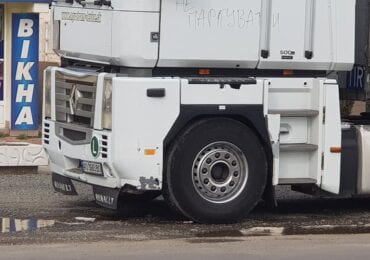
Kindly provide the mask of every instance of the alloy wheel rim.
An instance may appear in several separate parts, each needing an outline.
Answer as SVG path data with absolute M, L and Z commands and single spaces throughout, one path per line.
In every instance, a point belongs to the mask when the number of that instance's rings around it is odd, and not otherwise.
M 204 199 L 213 203 L 226 203 L 231 201 L 238 197 L 245 187 L 248 179 L 248 165 L 246 157 L 240 149 L 235 145 L 231 143 L 221 141 L 223 142 L 216 142 L 208 145 L 201 150 L 194 159 L 192 167 L 192 180 L 197 193 Z

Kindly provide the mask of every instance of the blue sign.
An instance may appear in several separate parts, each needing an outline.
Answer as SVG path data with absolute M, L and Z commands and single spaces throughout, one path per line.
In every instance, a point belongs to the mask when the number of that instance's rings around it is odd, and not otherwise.
M 365 89 L 366 86 L 367 72 L 366 68 L 361 66 L 355 66 L 352 71 L 347 74 L 347 88 L 357 90 L 361 90 Z
M 14 130 L 38 130 L 38 115 L 39 109 L 38 105 L 39 85 L 38 75 L 39 71 L 39 14 L 13 14 L 12 41 L 12 99 L 11 122 L 11 128 Z

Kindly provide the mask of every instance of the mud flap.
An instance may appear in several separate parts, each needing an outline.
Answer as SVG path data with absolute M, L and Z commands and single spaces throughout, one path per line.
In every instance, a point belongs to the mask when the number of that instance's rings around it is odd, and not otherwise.
M 93 190 L 94 196 L 95 199 L 97 204 L 103 207 L 116 210 L 118 207 L 118 200 L 120 192 L 120 189 L 114 189 L 98 186 L 93 186 Z
M 73 196 L 78 195 L 73 183 L 72 183 L 71 179 L 68 178 L 55 173 L 52 173 L 52 183 L 55 190 L 56 191 L 65 195 L 68 195 Z

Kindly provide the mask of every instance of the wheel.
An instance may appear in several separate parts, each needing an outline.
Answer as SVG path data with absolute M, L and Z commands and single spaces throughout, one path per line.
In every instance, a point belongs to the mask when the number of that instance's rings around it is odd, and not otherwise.
M 168 161 L 165 174 L 163 192 L 165 198 L 172 207 L 194 221 L 204 223 L 228 223 L 235 222 L 241 219 L 255 206 L 262 196 L 267 181 L 267 161 L 264 149 L 258 138 L 250 128 L 236 120 L 224 118 L 215 118 L 198 121 L 183 132 L 169 150 L 167 157 Z

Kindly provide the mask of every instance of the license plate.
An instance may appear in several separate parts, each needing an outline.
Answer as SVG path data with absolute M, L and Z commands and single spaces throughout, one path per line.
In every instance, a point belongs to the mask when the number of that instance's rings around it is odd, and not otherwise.
M 103 175 L 102 165 L 99 163 L 87 161 L 81 161 L 81 163 L 82 171 L 89 174 L 99 175 Z

